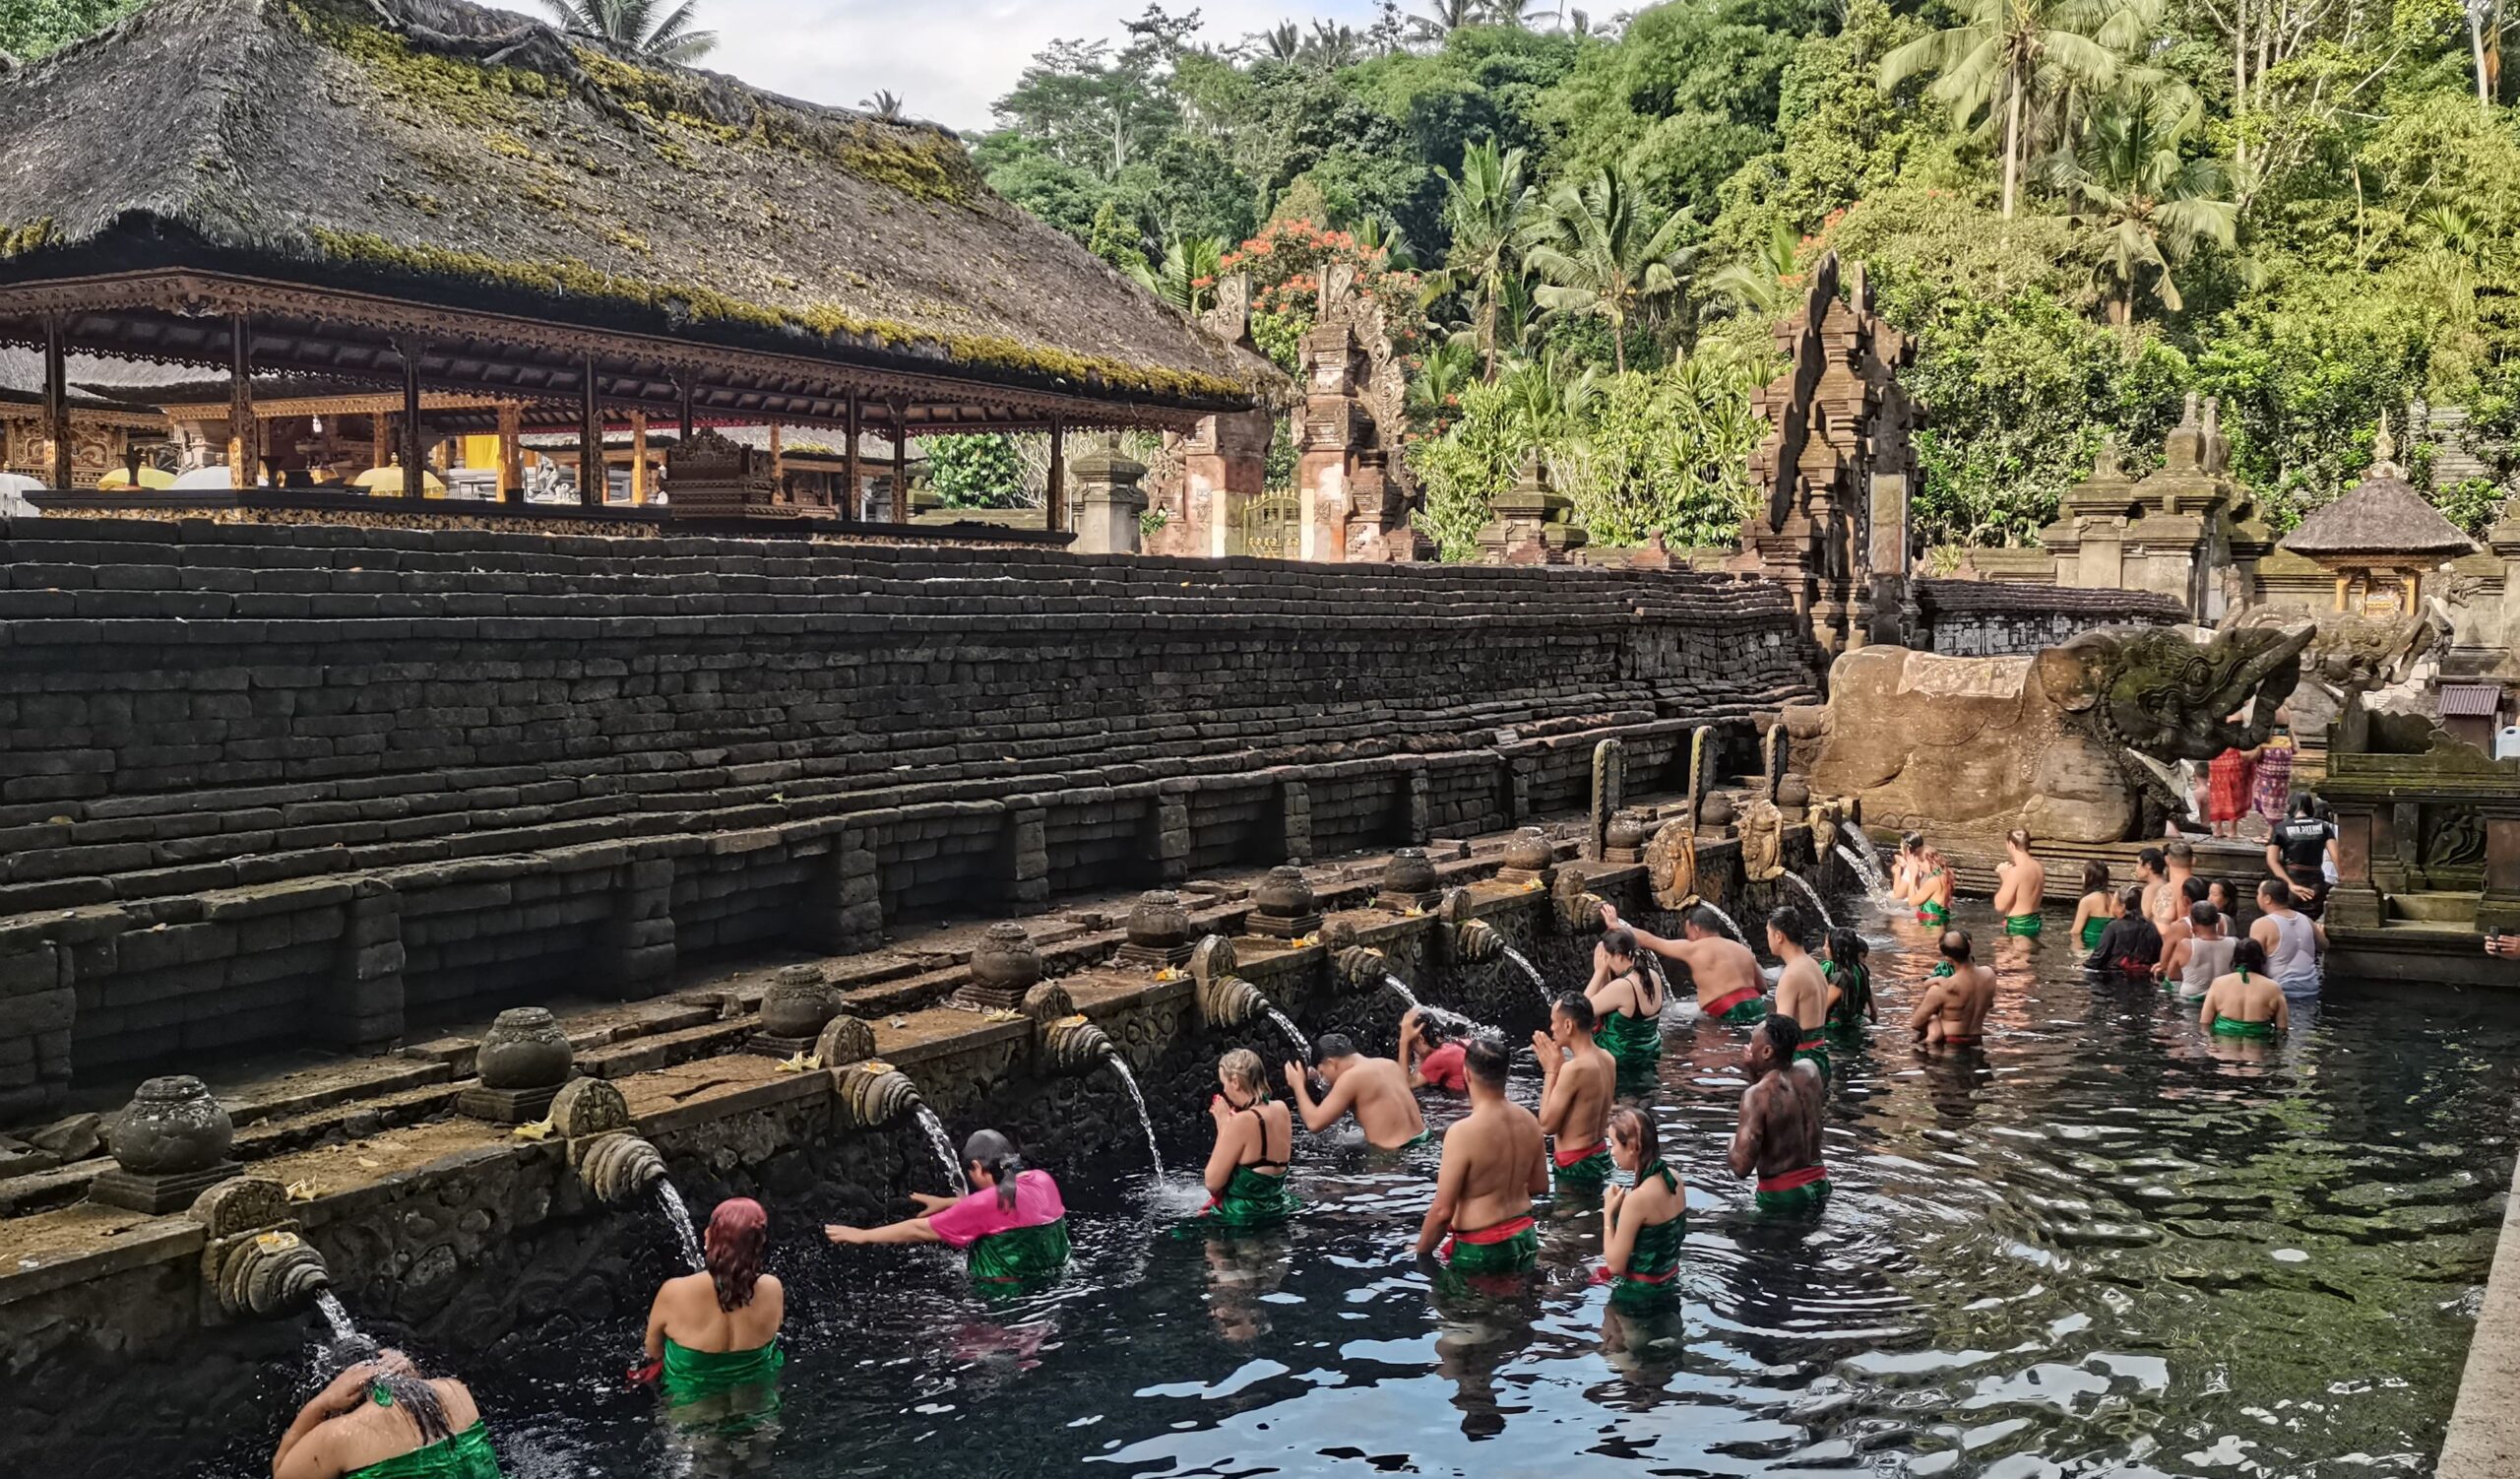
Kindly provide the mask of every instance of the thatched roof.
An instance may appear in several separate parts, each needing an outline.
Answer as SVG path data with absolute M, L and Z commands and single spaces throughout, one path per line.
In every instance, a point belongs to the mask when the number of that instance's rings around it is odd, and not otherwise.
M 2279 542 L 2280 548 L 2307 556 L 2374 555 L 2457 555 L 2475 551 L 2475 543 L 2427 502 L 2393 464 L 2384 461 L 2375 466 L 2358 485 L 2332 503 L 2309 514 L 2298 528 Z
M 782 98 L 718 75 L 634 58 L 520 16 L 450 0 L 159 0 L 100 34 L 0 81 L 0 284 L 169 266 L 228 272 L 531 318 L 1178 407 L 1241 400 L 1271 373 L 1261 361 L 1192 328 L 1073 241 L 991 193 L 950 132 Z

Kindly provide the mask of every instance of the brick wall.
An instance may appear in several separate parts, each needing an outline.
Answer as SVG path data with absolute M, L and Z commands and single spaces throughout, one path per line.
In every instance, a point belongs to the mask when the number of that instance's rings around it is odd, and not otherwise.
M 1746 717 L 1812 688 L 1791 614 L 1772 588 L 1687 572 L 1346 566 L 1091 558 L 1036 550 L 901 548 L 308 526 L 30 519 L 0 525 L 0 1112 L 51 1103 L 76 1069 L 125 1074 L 211 1047 L 389 1040 L 412 1024 L 560 992 L 653 992 L 679 961 L 788 943 L 863 949 L 896 918 L 1040 905 L 1060 892 L 1495 828 L 1583 803 L 1593 739 L 1621 733 L 1641 791 L 1694 724 Z
M 1919 648 L 1949 656 L 2028 655 L 2060 643 L 2081 632 L 2102 626 L 2174 624 L 2189 619 L 2184 605 L 2172 598 L 2145 592 L 1981 580 L 1922 580 L 1916 583 L 1917 601 L 1923 619 Z

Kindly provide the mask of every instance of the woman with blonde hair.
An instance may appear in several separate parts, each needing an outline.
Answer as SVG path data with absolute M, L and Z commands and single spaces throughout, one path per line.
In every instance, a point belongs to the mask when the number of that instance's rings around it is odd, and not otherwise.
M 1260 1057 L 1246 1048 L 1226 1053 L 1218 1062 L 1219 1093 L 1211 1099 L 1211 1115 L 1216 1126 L 1216 1142 L 1203 1173 L 1211 1200 L 1201 1217 L 1228 1228 L 1263 1226 L 1283 1221 L 1294 1211 L 1294 1202 L 1284 1184 L 1292 1151 L 1292 1121 L 1288 1106 L 1271 1098 Z

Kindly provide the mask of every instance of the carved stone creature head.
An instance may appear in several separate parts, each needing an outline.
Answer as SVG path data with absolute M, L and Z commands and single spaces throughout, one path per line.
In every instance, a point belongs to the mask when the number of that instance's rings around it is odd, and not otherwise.
M 2199 645 L 2175 628 L 2106 628 L 2083 633 L 2037 656 L 2034 671 L 2045 693 L 2064 711 L 2080 715 L 2108 740 L 2158 759 L 2207 761 L 2227 748 L 2255 746 L 2270 733 L 2276 711 L 2300 681 L 2302 653 L 2316 631 L 2307 621 L 2291 628 L 2261 627 L 2226 629 Z

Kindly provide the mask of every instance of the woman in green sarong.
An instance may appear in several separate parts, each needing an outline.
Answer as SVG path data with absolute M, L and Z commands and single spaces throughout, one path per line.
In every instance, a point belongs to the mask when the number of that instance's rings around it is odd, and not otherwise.
M 281 1441 L 273 1461 L 274 1479 L 502 1479 L 474 1400 L 463 1383 L 451 1379 L 425 1379 L 400 1351 L 386 1350 L 374 1358 L 350 1364 L 305 1404 Z
M 1829 932 L 1825 944 L 1827 958 L 1821 964 L 1823 975 L 1829 984 L 1825 1023 L 1830 1033 L 1844 1040 L 1859 1040 L 1867 1023 L 1877 1023 L 1877 1008 L 1868 972 L 1868 947 L 1855 930 L 1842 928 Z
M 657 1382 L 675 1426 L 741 1434 L 761 1425 L 779 1410 L 778 1379 L 785 1360 L 778 1338 L 784 1318 L 784 1289 L 779 1278 L 761 1271 L 767 1237 L 766 1213 L 757 1201 L 737 1196 L 717 1206 L 704 1235 L 704 1271 L 666 1280 L 654 1300 L 644 1342 L 648 1364 L 632 1373 L 634 1380 Z
M 942 1243 L 965 1251 L 971 1277 L 984 1283 L 1029 1283 L 1053 1276 L 1066 1268 L 1070 1254 L 1063 1202 L 1055 1183 L 1046 1171 L 1025 1169 L 1013 1141 L 998 1131 L 982 1128 L 965 1141 L 965 1173 L 974 1190 L 959 1199 L 912 1192 L 924 1214 L 871 1230 L 834 1223 L 824 1230 L 832 1243 L 848 1245 Z
M 1269 1096 L 1262 1061 L 1249 1049 L 1234 1049 L 1219 1059 L 1218 1076 L 1221 1092 L 1212 1098 L 1210 1110 L 1216 1128 L 1216 1141 L 1203 1176 L 1211 1200 L 1201 1214 L 1202 1221 L 1226 1229 L 1263 1227 L 1286 1221 L 1296 1206 L 1285 1184 L 1292 1150 L 1292 1118 L 1287 1106 Z
M 1617 1166 L 1635 1177 L 1633 1189 L 1607 1188 L 1604 1193 L 1604 1261 L 1594 1281 L 1610 1284 L 1612 1304 L 1631 1309 L 1654 1308 L 1676 1299 L 1675 1279 L 1685 1231 L 1685 1191 L 1677 1175 L 1662 1160 L 1658 1133 L 1651 1117 L 1633 1107 L 1622 1107 L 1611 1114 L 1608 1129 L 1612 1158 Z
M 1585 993 L 1597 1015 L 1596 1043 L 1610 1054 L 1622 1072 L 1649 1072 L 1658 1065 L 1662 1051 L 1660 1016 L 1669 995 L 1659 974 L 1650 965 L 1632 931 L 1623 927 L 1608 930 L 1597 946 L 1594 978 Z
M 2115 895 L 2111 888 L 2107 865 L 2099 861 L 2089 861 L 2084 865 L 2081 890 L 2074 929 L 2085 954 L 2095 950 L 2110 922 L 2118 916 L 2118 907 Z

